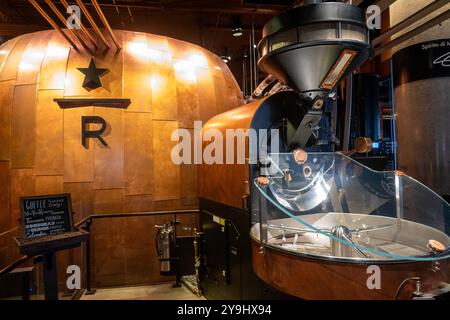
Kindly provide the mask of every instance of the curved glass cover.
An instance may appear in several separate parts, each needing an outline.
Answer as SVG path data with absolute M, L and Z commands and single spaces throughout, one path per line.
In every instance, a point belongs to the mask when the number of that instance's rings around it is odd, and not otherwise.
M 267 174 L 267 179 L 255 179 L 254 183 L 259 195 L 259 222 L 254 225 L 251 232 L 253 237 L 264 245 L 295 254 L 326 258 L 361 261 L 368 260 L 396 261 L 401 260 L 428 261 L 450 258 L 450 206 L 441 197 L 425 186 L 412 178 L 397 172 L 375 172 L 341 153 L 309 153 L 305 163 L 297 163 L 292 153 L 284 154 L 271 154 L 269 158 L 270 164 Z

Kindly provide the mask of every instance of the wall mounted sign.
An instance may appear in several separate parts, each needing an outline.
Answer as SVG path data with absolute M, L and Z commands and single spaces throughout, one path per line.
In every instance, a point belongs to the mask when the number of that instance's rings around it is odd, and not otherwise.
M 88 107 L 102 107 L 126 109 L 131 103 L 131 99 L 113 98 L 65 98 L 63 99 L 54 99 L 61 109 Z M 107 127 L 107 122 L 102 118 L 98 116 L 82 116 L 81 121 L 81 143 L 87 150 L 88 146 L 88 138 L 96 138 L 101 142 L 104 147 L 108 146 L 107 142 L 103 139 L 102 135 Z M 76 68 L 85 75 L 85 77 L 82 85 L 86 90 L 91 91 L 96 89 L 102 87 L 101 76 L 108 72 L 108 69 L 101 68 L 97 68 L 93 59 L 91 59 L 88 68 Z M 101 125 L 100 129 L 94 130 L 89 130 L 87 126 L 91 123 L 99 124 Z
M 450 39 L 440 39 L 438 40 L 430 41 L 417 44 L 404 48 L 393 55 L 393 68 L 394 86 L 396 87 L 402 84 L 425 79 L 443 77 L 450 77 Z

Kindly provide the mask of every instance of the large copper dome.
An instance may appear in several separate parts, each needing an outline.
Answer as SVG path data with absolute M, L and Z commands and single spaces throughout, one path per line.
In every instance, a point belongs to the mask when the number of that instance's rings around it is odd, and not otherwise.
M 57 31 L 45 31 L 24 35 L 9 41 L 0 47 L 0 203 L 0 234 L 19 225 L 19 196 L 67 192 L 71 194 L 76 221 L 92 213 L 131 212 L 195 207 L 197 203 L 197 170 L 195 166 L 185 165 L 177 166 L 171 162 L 172 133 L 175 128 L 193 129 L 193 120 L 206 121 L 214 115 L 241 105 L 243 101 L 240 89 L 228 68 L 219 57 L 195 45 L 161 36 L 125 31 L 114 31 L 123 49 L 98 52 L 94 57 L 82 50 L 74 50 Z M 104 147 L 93 138 L 87 148 L 81 144 L 81 117 L 93 115 L 102 117 L 108 125 L 104 138 L 109 146 Z M 58 105 L 53 99 L 87 98 L 130 99 L 131 103 L 125 108 L 96 106 L 70 107 Z M 83 85 L 86 75 L 78 68 L 87 69 L 92 58 L 97 69 L 106 69 L 101 78 L 101 87 L 91 90 Z M 0 237 L 0 263 L 13 261 L 10 252 L 16 251 L 10 237 Z

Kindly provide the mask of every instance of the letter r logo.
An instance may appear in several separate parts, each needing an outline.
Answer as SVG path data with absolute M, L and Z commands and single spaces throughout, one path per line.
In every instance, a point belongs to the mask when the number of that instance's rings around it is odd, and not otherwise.
M 107 125 L 105 120 L 102 118 L 98 116 L 82 116 L 82 142 L 83 146 L 87 149 L 88 147 L 88 138 L 95 138 L 99 140 L 102 144 L 102 145 L 106 147 L 108 145 L 101 135 L 103 134 L 106 129 Z M 101 125 L 100 129 L 96 130 L 89 130 L 87 126 L 89 125 L 87 124 L 99 124 Z

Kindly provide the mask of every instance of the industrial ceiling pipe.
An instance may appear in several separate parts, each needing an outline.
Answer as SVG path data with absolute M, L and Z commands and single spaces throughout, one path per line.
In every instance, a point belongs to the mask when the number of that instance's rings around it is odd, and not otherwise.
M 106 28 L 112 39 L 118 50 L 121 50 L 121 47 L 116 37 L 113 32 L 113 31 L 106 18 L 100 6 L 96 0 L 91 0 L 92 3 L 100 18 L 102 22 Z
M 66 19 L 61 13 L 58 9 L 52 2 L 51 0 L 45 0 L 45 1 L 50 8 L 52 10 L 62 23 L 66 23 Z M 84 48 L 90 52 L 92 55 L 92 51 L 91 50 L 87 44 L 79 34 L 77 33 L 72 29 L 68 29 L 78 40 Z
M 58 25 L 45 11 L 35 0 L 29 0 L 30 3 L 44 18 L 55 30 L 59 32 L 70 45 L 72 47 L 78 51 L 79 50 L 77 46 L 68 36 Z
M 84 35 L 86 36 L 95 47 L 95 48 L 99 48 L 99 47 L 95 40 L 83 24 L 78 18 L 76 15 L 74 17 Z M 61 0 L 61 2 L 67 10 L 70 6 L 69 3 L 65 0 Z
M 377 45 L 381 44 L 381 42 L 387 38 L 392 36 L 400 32 L 405 29 L 432 13 L 449 3 L 448 0 L 436 0 L 427 6 L 395 25 L 379 36 L 372 41 L 372 45 L 376 46 Z
M 83 0 L 76 0 L 76 1 L 80 8 L 83 12 L 88 20 L 90 24 L 93 28 L 104 44 L 109 50 L 110 48 L 110 46 L 108 42 L 93 18 L 82 1 Z

